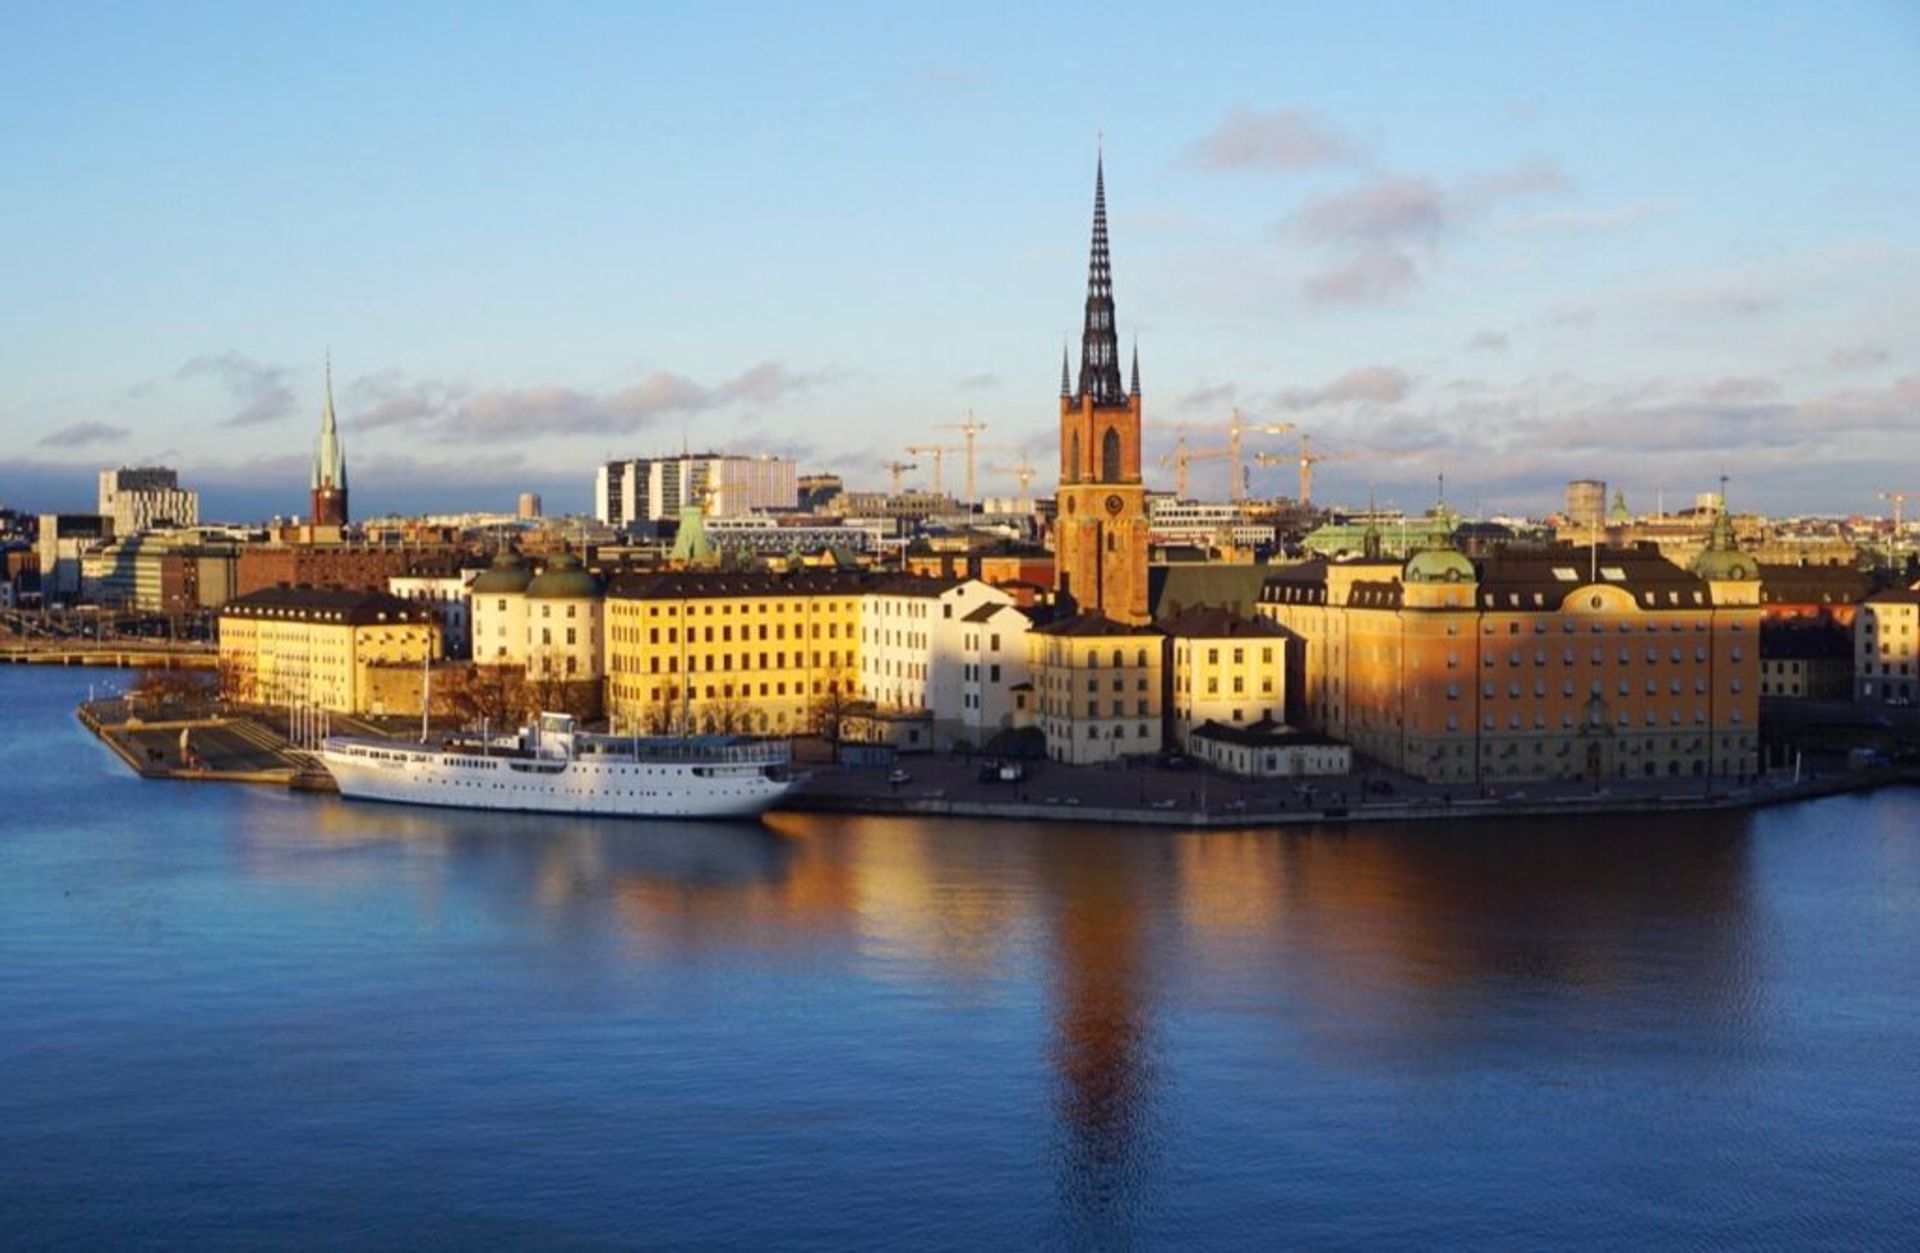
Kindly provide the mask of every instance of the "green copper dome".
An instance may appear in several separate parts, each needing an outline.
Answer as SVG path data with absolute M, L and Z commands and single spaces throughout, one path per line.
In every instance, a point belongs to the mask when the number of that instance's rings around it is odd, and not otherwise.
M 1402 580 L 1406 583 L 1471 583 L 1477 581 L 1477 574 L 1471 562 L 1465 555 L 1454 549 L 1429 549 L 1415 554 L 1404 566 Z
M 532 577 L 532 573 L 518 553 L 506 551 L 496 555 L 487 571 L 478 576 L 471 585 L 471 592 L 477 594 L 517 594 L 525 592 Z
M 542 573 L 533 579 L 526 589 L 526 595 L 531 599 L 589 599 L 599 597 L 601 590 L 598 580 L 582 568 L 580 560 L 571 554 L 561 554 L 553 559 Z

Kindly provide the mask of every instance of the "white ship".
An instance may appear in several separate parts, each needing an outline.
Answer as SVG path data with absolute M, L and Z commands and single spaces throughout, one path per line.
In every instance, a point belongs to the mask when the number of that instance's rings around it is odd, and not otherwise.
M 722 818 L 759 816 L 795 786 L 788 743 L 716 735 L 673 739 L 598 735 L 578 731 L 571 716 L 545 714 L 509 740 L 449 741 L 437 744 L 341 737 L 328 737 L 319 755 L 346 798 L 477 809 L 646 817 Z

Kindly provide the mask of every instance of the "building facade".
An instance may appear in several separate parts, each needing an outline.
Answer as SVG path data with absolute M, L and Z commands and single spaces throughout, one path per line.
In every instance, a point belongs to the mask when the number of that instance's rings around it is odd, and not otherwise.
M 1087 766 L 1161 751 L 1163 740 L 1163 637 L 1150 626 L 1125 627 L 1094 615 L 1079 615 L 1035 628 L 1029 635 L 1030 670 L 1034 687 L 1035 725 L 1044 731 L 1049 759 L 1067 764 Z
M 1170 742 L 1192 753 L 1191 734 L 1205 723 L 1244 728 L 1259 724 L 1285 724 L 1288 632 L 1268 618 L 1247 618 L 1222 609 L 1204 608 L 1191 610 L 1160 622 L 1158 628 L 1170 638 L 1168 709 Z
M 1755 772 L 1758 762 L 1759 628 L 1758 580 L 1750 564 L 1735 560 L 1703 571 L 1684 571 L 1648 548 L 1594 551 L 1564 548 L 1499 553 L 1476 564 L 1451 549 L 1423 552 L 1405 562 L 1308 563 L 1276 573 L 1267 584 L 1259 610 L 1304 640 L 1300 707 L 1310 727 L 1344 740 L 1381 762 L 1425 780 L 1480 783 L 1546 778 L 1610 778 L 1628 776 L 1740 777 Z
M 1920 602 L 1920 590 L 1910 588 L 1880 592 L 1866 599 L 1855 621 L 1854 695 L 1859 702 L 1873 704 L 1911 704 L 1920 693 Z
M 837 720 L 858 695 L 860 607 L 867 580 L 857 573 L 806 571 L 786 575 L 688 570 L 614 575 L 608 588 L 604 615 L 607 711 L 617 728 L 652 734 L 725 731 L 761 735 L 802 735 Z
M 1031 623 L 1007 594 L 977 580 L 902 577 L 883 580 L 863 594 L 860 607 L 858 697 L 887 718 L 923 713 L 928 742 L 904 745 L 946 752 L 962 746 L 979 749 L 1001 731 L 1013 729 L 1015 712 L 1012 688 L 1028 679 L 1027 632 Z
M 381 714 L 389 712 L 375 697 L 370 672 L 374 667 L 423 666 L 440 651 L 438 622 L 430 609 L 377 590 L 277 586 L 230 600 L 220 611 L 218 656 L 224 690 L 230 698 L 246 704 L 304 706 L 348 713 Z
M 710 453 L 666 457 L 618 460 L 603 464 L 596 470 L 595 513 L 599 521 L 618 528 L 639 521 L 661 521 L 677 518 L 686 505 L 700 505 L 707 516 L 717 518 L 743 517 L 760 510 L 794 510 L 799 504 L 797 465 L 792 459 L 770 456 L 757 457 Z
M 122 468 L 100 471 L 98 490 L 98 513 L 113 520 L 113 534 L 124 539 L 151 528 L 191 528 L 198 524 L 198 492 L 179 487 L 177 471 L 162 467 Z

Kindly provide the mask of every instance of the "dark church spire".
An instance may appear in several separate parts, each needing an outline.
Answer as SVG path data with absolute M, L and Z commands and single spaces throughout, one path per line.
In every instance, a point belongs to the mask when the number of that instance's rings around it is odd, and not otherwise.
M 1104 156 L 1097 159 L 1092 235 L 1079 384 L 1079 394 L 1101 406 L 1118 405 L 1124 401 L 1119 365 L 1104 189 Z
M 1062 398 L 1069 398 L 1071 394 L 1071 387 L 1069 369 L 1070 358 L 1067 344 L 1063 340 L 1062 365 L 1060 388 L 1060 394 Z
M 1132 355 L 1131 374 L 1130 395 L 1137 398 L 1140 394 L 1140 381 L 1138 344 L 1136 335 Z

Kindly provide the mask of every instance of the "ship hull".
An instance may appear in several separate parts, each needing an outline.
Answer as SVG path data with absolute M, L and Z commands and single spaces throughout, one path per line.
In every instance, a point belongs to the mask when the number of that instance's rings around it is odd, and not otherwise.
M 427 754 L 357 747 L 340 750 L 330 746 L 320 755 L 345 798 L 393 803 L 482 810 L 642 818 L 753 818 L 765 813 L 795 786 L 791 780 L 773 776 L 765 766 L 752 764 L 574 760 L 561 762 L 456 754 Z

